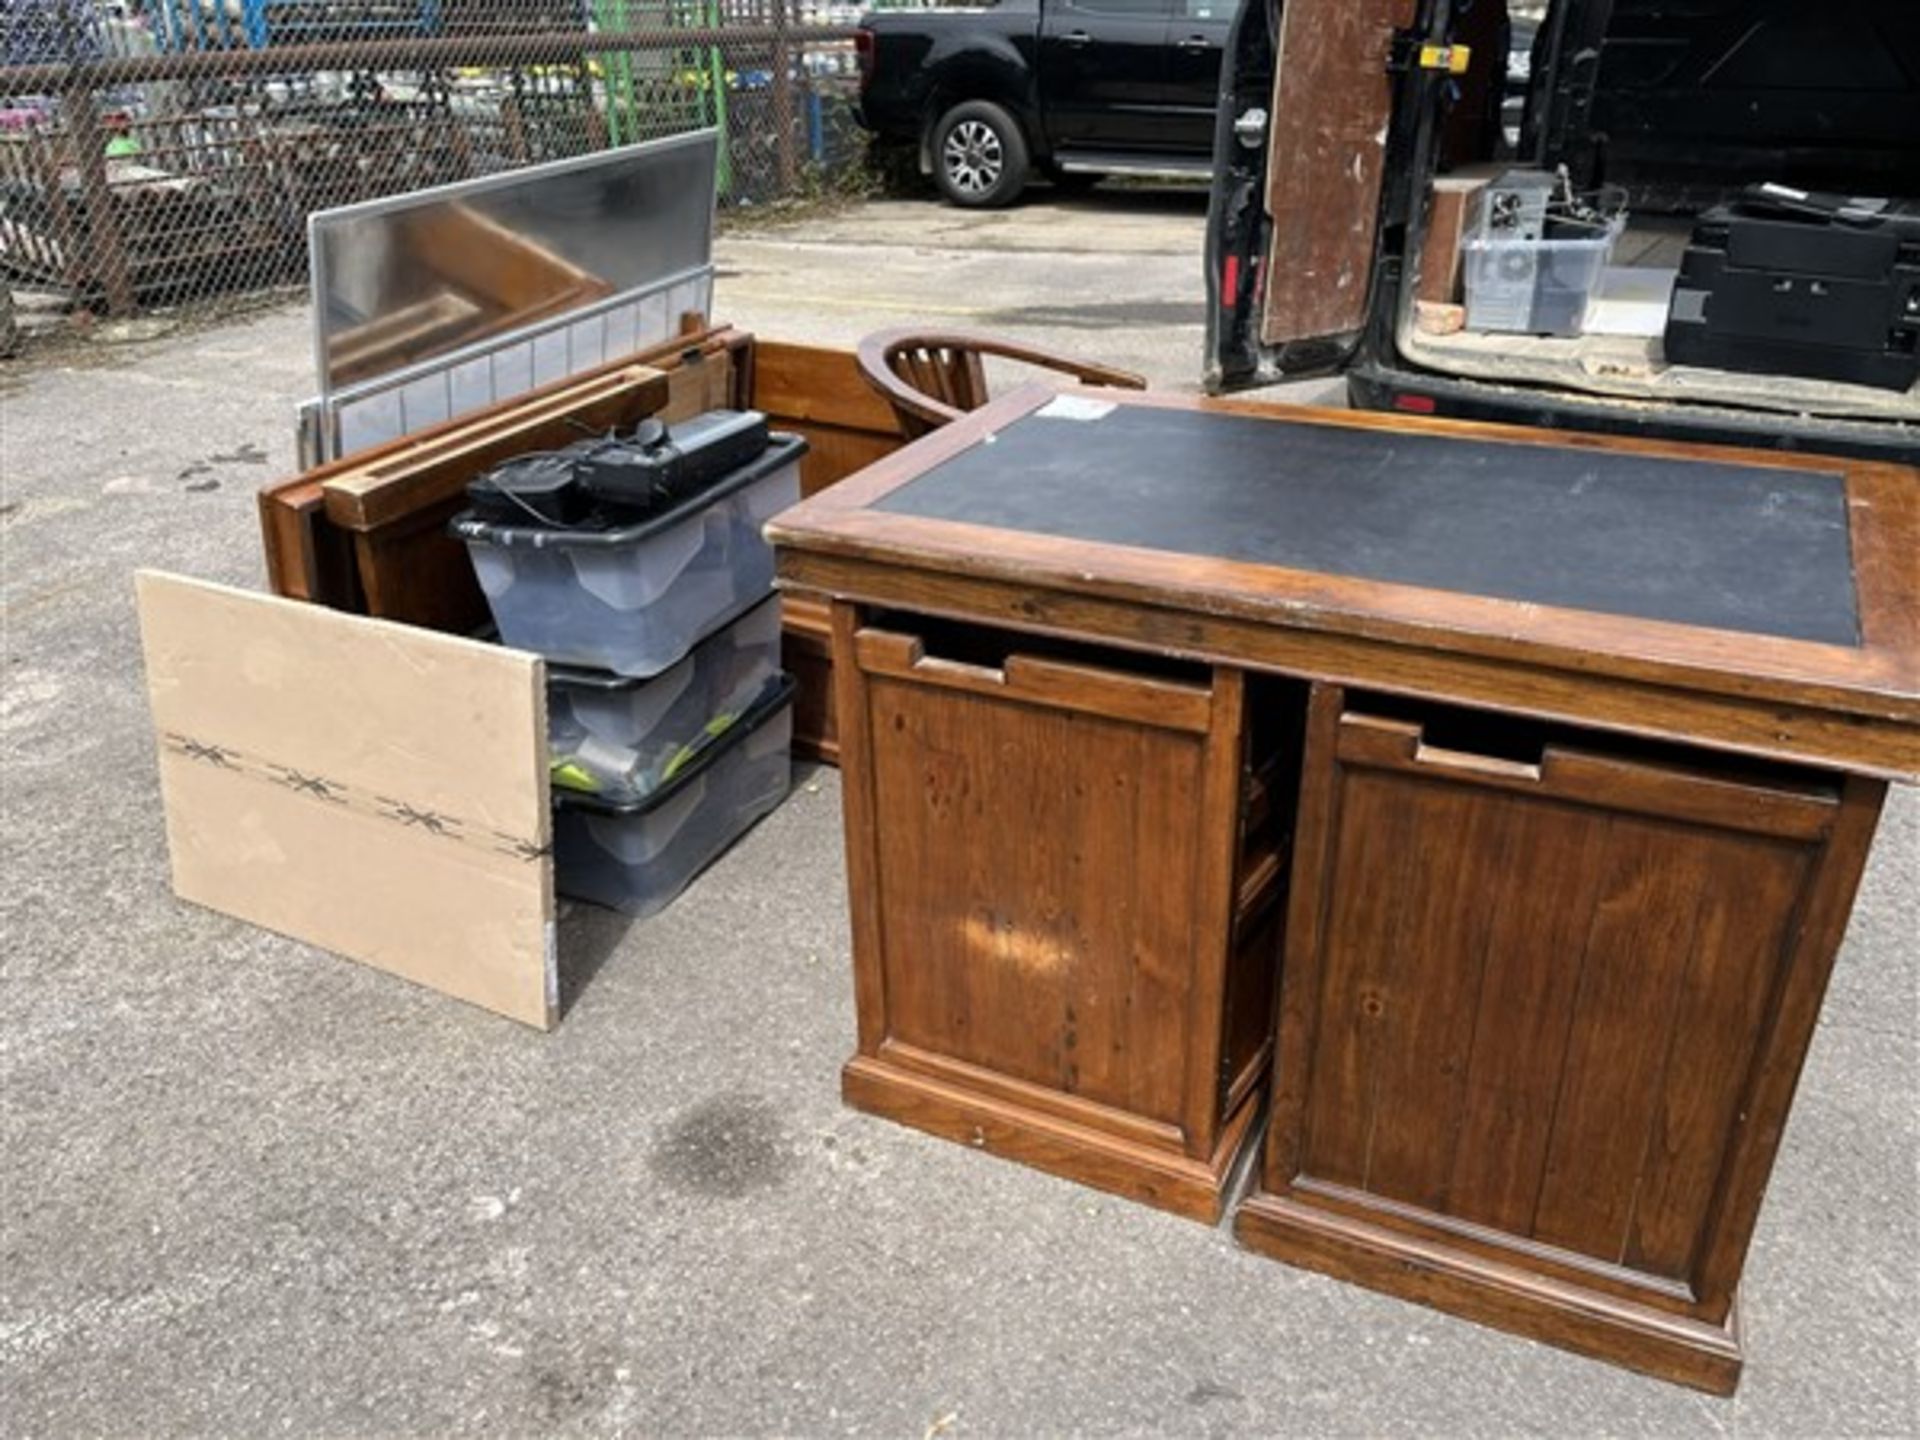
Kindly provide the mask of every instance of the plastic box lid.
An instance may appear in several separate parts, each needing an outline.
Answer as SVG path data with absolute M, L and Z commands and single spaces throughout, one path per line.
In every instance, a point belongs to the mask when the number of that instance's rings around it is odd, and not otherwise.
M 711 486 L 663 512 L 627 526 L 609 529 L 573 529 L 505 524 L 486 521 L 470 511 L 463 511 L 449 522 L 448 532 L 458 539 L 500 547 L 616 549 L 630 547 L 668 529 L 734 493 L 800 459 L 809 449 L 803 437 L 786 432 L 773 432 L 768 448 L 759 458 L 720 478 Z
M 648 676 L 630 676 L 607 670 L 550 661 L 546 664 L 549 685 L 563 689 L 611 694 L 650 685 L 661 678 L 659 674 Z M 778 603 L 779 595 L 754 596 L 715 620 L 695 644 L 695 648 L 751 614 Z

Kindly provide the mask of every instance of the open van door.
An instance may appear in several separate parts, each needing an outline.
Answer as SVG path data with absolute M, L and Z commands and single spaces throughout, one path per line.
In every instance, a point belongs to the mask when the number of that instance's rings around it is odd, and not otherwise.
M 1218 391 L 1338 370 L 1352 355 L 1368 319 L 1384 227 L 1399 222 L 1383 202 L 1383 181 L 1414 142 L 1420 116 L 1437 111 L 1439 88 L 1466 56 L 1445 46 L 1450 0 L 1245 0 L 1229 37 L 1222 73 L 1208 239 L 1207 388 Z

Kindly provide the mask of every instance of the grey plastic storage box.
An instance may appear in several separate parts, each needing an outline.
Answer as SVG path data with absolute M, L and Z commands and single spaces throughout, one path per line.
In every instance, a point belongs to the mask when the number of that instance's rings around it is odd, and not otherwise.
M 808 447 L 797 435 L 776 434 L 764 455 L 703 492 L 653 518 L 619 529 L 566 529 L 497 524 L 466 512 L 452 521 L 451 532 L 465 543 L 505 645 L 540 653 L 551 661 L 648 678 L 676 664 L 719 617 L 733 614 L 772 590 L 773 554 L 761 531 L 767 521 L 799 499 L 799 460 Z
M 559 893 L 642 917 L 661 910 L 758 820 L 778 806 L 789 791 L 793 680 L 782 675 L 746 715 L 713 741 L 667 783 L 642 800 L 619 805 L 597 797 L 556 790 L 554 826 L 555 884 Z
M 549 737 L 555 786 L 592 792 L 615 801 L 640 800 L 674 778 L 699 750 L 745 713 L 780 674 L 781 608 L 778 597 L 768 597 L 697 642 L 687 656 L 657 676 L 643 680 L 603 671 L 549 665 Z
M 1617 217 L 1592 238 L 1532 240 L 1469 238 L 1462 243 L 1467 330 L 1566 336 L 1580 336 L 1624 220 Z

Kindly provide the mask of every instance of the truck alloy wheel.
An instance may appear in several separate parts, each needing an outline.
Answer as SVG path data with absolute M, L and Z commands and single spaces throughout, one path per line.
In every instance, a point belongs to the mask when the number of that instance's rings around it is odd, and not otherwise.
M 968 101 L 947 110 L 935 127 L 933 151 L 935 178 L 948 200 L 965 207 L 1003 206 L 1019 196 L 1028 179 L 1029 159 L 1025 140 L 1015 119 L 999 106 L 987 101 Z
M 999 181 L 1003 173 L 1005 158 L 1000 138 L 984 121 L 969 118 L 949 130 L 942 151 L 942 166 L 956 188 L 973 195 L 986 195 Z

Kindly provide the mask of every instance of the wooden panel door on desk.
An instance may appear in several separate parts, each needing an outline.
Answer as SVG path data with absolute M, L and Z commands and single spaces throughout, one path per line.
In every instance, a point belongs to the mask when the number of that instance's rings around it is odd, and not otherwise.
M 1195 667 L 1182 679 L 1049 653 L 1031 637 L 988 657 L 929 654 L 928 627 L 850 629 L 847 607 L 835 607 L 861 1043 L 845 1077 L 852 1104 L 1186 1214 L 1217 1215 L 1222 1178 L 1253 1119 L 1253 1084 L 1253 1055 L 1234 1050 L 1228 1005 L 1262 1002 L 1269 990 L 1241 969 L 1272 971 L 1272 954 L 1230 965 L 1242 757 L 1242 677 Z
M 1624 1359 L 1670 1316 L 1700 1325 L 1675 1376 L 1723 1389 L 1738 1369 L 1728 1316 L 1758 1202 L 1884 787 L 1777 770 L 1759 774 L 1685 752 L 1613 753 L 1594 738 L 1547 734 L 1530 755 L 1475 753 L 1435 730 L 1464 718 L 1363 714 L 1322 688 L 1313 702 L 1292 929 L 1283 981 L 1275 1100 L 1261 1189 L 1241 1218 L 1249 1244 L 1569 1344 L 1551 1322 L 1569 1304 L 1636 1318 L 1618 1325 L 1614 1352 L 1590 1335 L 1578 1347 Z M 1496 1273 L 1510 1290 L 1538 1278 L 1531 1317 L 1515 1320 L 1512 1295 L 1475 1281 Z M 1379 1264 L 1420 1255 L 1421 1272 Z
M 1204 737 L 1063 710 L 1048 710 L 875 677 L 869 690 L 874 722 L 893 731 L 875 759 L 875 796 L 892 823 L 881 899 L 890 922 L 905 932 L 885 958 L 891 1039 L 1175 1126 L 1181 1123 L 1184 1076 L 1179 1049 L 1158 1047 L 1152 1037 L 1182 1026 L 1189 984 L 1199 814 L 1190 801 L 1200 786 Z

